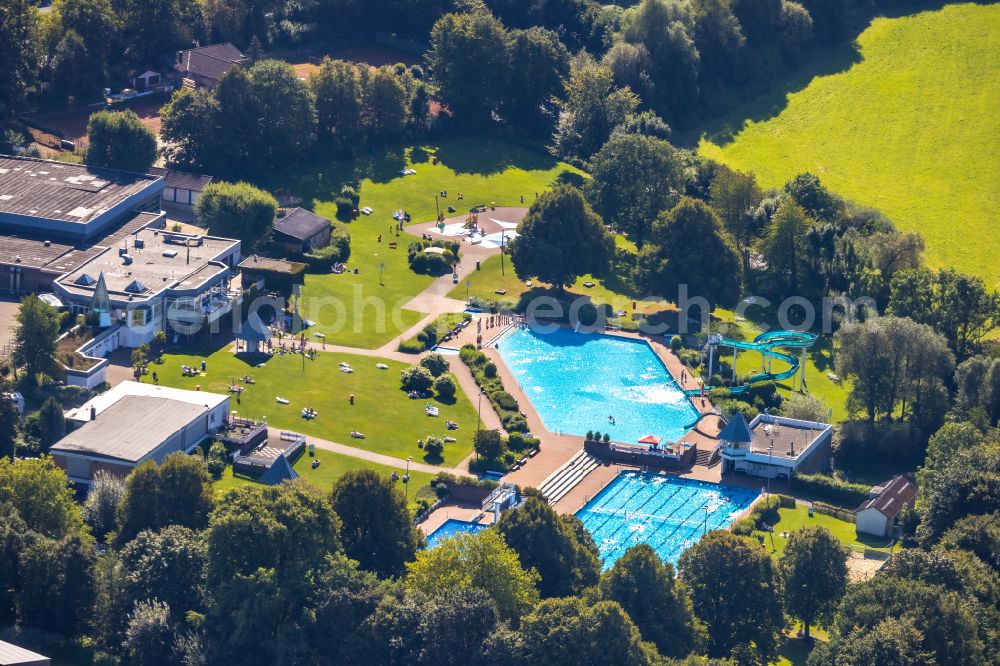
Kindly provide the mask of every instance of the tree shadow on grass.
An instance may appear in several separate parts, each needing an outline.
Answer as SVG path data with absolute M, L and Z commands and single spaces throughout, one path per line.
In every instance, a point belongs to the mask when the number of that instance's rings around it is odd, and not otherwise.
M 813 58 L 802 68 L 790 75 L 769 92 L 739 107 L 733 112 L 721 118 L 711 119 L 703 126 L 676 137 L 677 142 L 687 147 L 695 147 L 701 137 L 722 147 L 734 141 L 747 123 L 759 123 L 776 117 L 787 108 L 790 96 L 806 88 L 814 79 L 845 72 L 863 60 L 860 50 L 856 41 L 834 46 Z
M 510 168 L 516 168 L 524 170 L 546 170 L 554 168 L 558 162 L 552 156 L 539 152 L 535 152 L 519 146 L 495 139 L 487 138 L 465 137 L 442 142 L 436 152 L 436 156 L 442 164 L 459 174 L 487 175 L 498 174 Z

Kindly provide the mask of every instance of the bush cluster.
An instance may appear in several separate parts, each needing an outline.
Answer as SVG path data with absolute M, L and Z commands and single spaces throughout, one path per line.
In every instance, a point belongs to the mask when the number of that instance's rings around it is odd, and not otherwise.
M 471 345 L 464 345 L 460 352 L 460 358 L 470 369 L 478 386 L 484 390 L 488 398 L 500 417 L 504 429 L 510 433 L 517 432 L 527 432 L 528 428 L 526 420 L 520 413 L 518 402 L 514 397 L 505 391 L 501 378 L 495 374 L 496 367 L 485 354 Z M 492 366 L 493 377 L 488 375 L 488 366 Z

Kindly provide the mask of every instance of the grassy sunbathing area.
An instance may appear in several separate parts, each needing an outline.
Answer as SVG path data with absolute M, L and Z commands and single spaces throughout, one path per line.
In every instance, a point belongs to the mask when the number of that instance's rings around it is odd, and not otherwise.
M 827 529 L 846 547 L 856 550 L 870 549 L 888 553 L 889 540 L 877 537 L 856 534 L 854 523 L 815 512 L 810 519 L 806 506 L 797 506 L 793 508 L 779 508 L 780 521 L 773 526 L 773 548 L 770 534 L 762 533 L 765 547 L 776 557 L 781 554 L 788 539 L 782 533 L 790 534 L 795 531 L 810 525 L 818 525 Z
M 530 204 L 534 197 L 562 178 L 582 179 L 581 172 L 548 156 L 495 140 L 464 138 L 439 142 L 436 146 L 392 148 L 376 157 L 365 156 L 352 161 L 334 161 L 321 170 L 287 176 L 291 185 L 284 188 L 302 198 L 304 205 L 333 220 L 336 216 L 335 200 L 343 184 L 360 181 L 360 207 L 370 207 L 373 212 L 346 223 L 351 235 L 351 255 L 346 264 L 349 269 L 359 268 L 359 274 L 307 274 L 300 307 L 304 317 L 318 323 L 314 331 L 323 332 L 330 343 L 366 348 L 378 348 L 421 320 L 422 314 L 402 307 L 434 281 L 430 276 L 413 274 L 407 263 L 406 247 L 413 237 L 403 231 L 398 238 L 393 230 L 393 212 L 402 208 L 410 214 L 412 223 L 431 221 L 436 217 L 435 195 L 447 190 L 447 198 L 438 198 L 439 209 L 446 212 L 451 204 L 461 213 L 478 204 L 516 206 Z M 401 175 L 403 169 L 412 169 L 416 174 Z
M 187 389 L 200 385 L 201 390 L 225 394 L 233 380 L 245 388 L 240 399 L 231 401 L 231 409 L 248 418 L 265 419 L 273 426 L 404 459 L 409 456 L 426 463 L 454 466 L 470 454 L 476 425 L 475 407 L 460 390 L 451 405 L 432 399 L 409 399 L 400 388 L 400 373 L 406 364 L 372 357 L 326 352 L 320 352 L 314 361 L 295 354 L 249 358 L 235 356 L 228 346 L 215 351 L 192 349 L 187 353 L 165 353 L 163 364 L 150 366 L 158 373 L 160 384 Z M 455 437 L 458 441 L 446 444 L 442 460 L 427 459 L 415 442 L 432 434 Z M 207 358 L 207 371 L 203 376 L 182 377 L 181 365 L 200 367 L 201 358 Z M 440 417 L 426 417 L 424 406 L 429 403 L 439 407 Z M 317 418 L 308 420 L 300 415 L 304 406 L 317 410 Z M 459 430 L 446 431 L 445 420 L 458 422 Z M 339 370 L 340 362 L 347 362 L 355 372 L 346 373 Z M 252 386 L 239 379 L 250 374 L 256 382 Z M 352 431 L 363 433 L 364 439 L 352 438 Z M 288 404 L 278 404 L 276 396 L 288 400 Z M 387 369 L 377 369 L 376 363 L 387 365 Z M 355 395 L 354 405 L 348 399 Z
M 405 472 L 405 464 L 395 467 L 386 466 L 320 449 L 317 449 L 313 458 L 304 453 L 292 466 L 302 479 L 324 491 L 329 491 L 337 480 L 349 471 L 368 469 L 374 470 L 381 476 L 390 477 L 393 471 L 398 471 L 400 479 Z M 429 482 L 434 478 L 432 474 L 410 471 L 409 507 L 413 508 L 416 504 L 417 493 L 424 489 L 430 493 Z M 240 476 L 233 476 L 232 466 L 227 466 L 223 476 L 213 485 L 217 494 L 221 494 L 233 488 L 249 483 L 256 483 L 251 478 Z M 320 460 L 320 465 L 314 469 L 311 465 L 313 460 Z
M 516 276 L 509 257 L 504 257 L 502 270 L 500 255 L 494 255 L 482 262 L 480 270 L 472 273 L 468 280 L 464 280 L 447 295 L 452 298 L 462 300 L 472 299 L 501 303 L 511 307 L 516 306 L 525 294 L 529 297 L 555 294 L 555 289 L 548 284 L 536 281 L 530 287 Z M 634 312 L 646 314 L 660 311 L 670 306 L 661 302 L 638 302 L 636 310 L 632 310 L 633 297 L 631 287 L 615 274 L 601 279 L 586 275 L 579 278 L 574 285 L 567 289 L 564 298 L 570 300 L 579 297 L 589 298 L 592 303 L 608 305 L 615 311 L 625 311 L 629 317 Z M 507 292 L 501 295 L 496 293 L 497 289 Z

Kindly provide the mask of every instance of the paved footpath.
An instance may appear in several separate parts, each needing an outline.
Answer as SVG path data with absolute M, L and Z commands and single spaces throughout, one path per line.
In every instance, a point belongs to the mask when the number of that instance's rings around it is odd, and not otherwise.
M 307 434 L 306 439 L 307 443 L 314 444 L 317 448 L 383 465 L 401 469 L 405 469 L 407 464 L 406 460 L 355 447 L 349 446 L 326 440 Z M 465 470 L 458 468 L 450 468 L 411 461 L 409 465 L 410 470 L 434 474 L 441 472 L 446 472 L 457 475 L 468 474 Z

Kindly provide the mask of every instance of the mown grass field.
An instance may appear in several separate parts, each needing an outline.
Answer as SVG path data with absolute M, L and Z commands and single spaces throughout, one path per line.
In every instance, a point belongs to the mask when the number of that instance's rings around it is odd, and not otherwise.
M 331 490 L 334 483 L 349 471 L 368 469 L 373 470 L 381 476 L 389 478 L 394 470 L 398 472 L 400 479 L 405 473 L 405 465 L 390 467 L 320 449 L 317 449 L 314 457 L 304 453 L 293 466 L 299 477 L 325 492 Z M 431 491 L 429 484 L 434 475 L 421 472 L 410 471 L 409 507 L 415 507 L 417 496 L 422 490 L 424 494 Z M 215 493 L 220 495 L 229 490 L 255 481 L 239 476 L 233 476 L 232 466 L 227 466 L 223 475 L 214 484 Z M 320 460 L 320 465 L 314 469 L 310 466 L 313 460 Z
M 435 195 L 446 190 L 448 197 L 438 199 L 439 208 L 447 213 L 448 204 L 462 212 L 477 204 L 517 206 L 530 204 L 534 197 L 562 179 L 578 181 L 584 176 L 578 170 L 545 155 L 495 140 L 464 138 L 438 142 L 435 146 L 414 146 L 384 150 L 379 155 L 329 163 L 322 170 L 286 175 L 287 190 L 303 198 L 303 205 L 332 220 L 337 216 L 334 201 L 344 183 L 360 180 L 360 206 L 373 208 L 374 213 L 346 223 L 351 235 L 351 254 L 347 266 L 360 269 L 360 274 L 308 275 L 302 292 L 301 313 L 318 324 L 314 330 L 326 334 L 329 343 L 374 349 L 391 341 L 420 320 L 422 315 L 403 306 L 432 282 L 432 277 L 414 274 L 408 267 L 406 247 L 413 237 L 408 234 L 394 235 L 392 213 L 400 208 L 410 213 L 413 224 L 436 219 Z M 409 167 L 417 172 L 413 175 L 400 175 L 400 171 Z M 397 249 L 389 249 L 389 240 L 397 241 Z M 456 200 L 459 192 L 465 194 L 462 201 Z
M 400 372 L 407 364 L 372 357 L 319 351 L 316 360 L 304 360 L 301 355 L 277 355 L 258 368 L 235 355 L 226 347 L 213 352 L 192 349 L 189 354 L 165 354 L 162 364 L 150 366 L 158 373 L 160 384 L 191 390 L 198 386 L 204 391 L 226 394 L 233 380 L 246 387 L 238 403 L 233 395 L 230 408 L 244 417 L 267 421 L 273 426 L 404 459 L 410 455 L 417 461 L 454 466 L 470 454 L 476 423 L 476 409 L 461 390 L 452 403 L 443 403 L 435 399 L 411 400 L 400 388 Z M 415 442 L 432 434 L 454 436 L 458 442 L 446 444 L 443 461 L 426 459 Z M 182 377 L 181 365 L 198 366 L 203 358 L 208 360 L 206 374 L 194 377 Z M 424 415 L 427 402 L 439 406 L 440 416 L 436 418 Z M 300 414 L 304 406 L 318 411 L 317 419 L 305 420 Z M 347 361 L 355 371 L 349 374 L 338 370 L 341 361 Z M 448 418 L 459 424 L 458 431 L 446 431 L 445 422 Z M 248 385 L 239 379 L 248 374 L 255 378 L 255 385 Z M 365 434 L 365 439 L 353 439 L 350 433 L 355 430 Z M 387 364 L 388 370 L 376 369 L 378 361 Z M 277 404 L 277 396 L 288 399 L 289 404 Z M 348 398 L 355 394 L 355 403 L 351 405 Z
M 764 547 L 776 557 L 780 556 L 787 542 L 788 538 L 780 535 L 784 532 L 790 534 L 807 526 L 819 526 L 826 529 L 846 547 L 858 550 L 866 548 L 889 553 L 889 540 L 857 534 L 854 523 L 816 512 L 810 519 L 806 506 L 798 506 L 794 509 L 784 508 L 779 509 L 780 521 L 774 525 L 773 541 L 774 547 L 772 547 L 771 535 L 764 533 Z
M 878 18 L 858 39 L 856 55 L 848 45 L 834 51 L 812 71 L 840 71 L 808 80 L 808 72 L 786 92 L 760 100 L 707 132 L 700 144 L 699 153 L 741 170 L 754 171 L 764 186 L 778 187 L 799 172 L 816 173 L 828 187 L 857 203 L 882 209 L 902 230 L 920 232 L 926 240 L 928 265 L 955 268 L 981 276 L 991 286 L 1000 287 L 997 235 L 1000 231 L 1000 84 L 1000 4 L 959 4 L 897 18 Z

